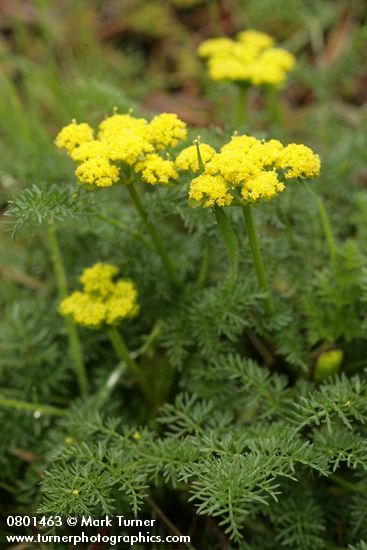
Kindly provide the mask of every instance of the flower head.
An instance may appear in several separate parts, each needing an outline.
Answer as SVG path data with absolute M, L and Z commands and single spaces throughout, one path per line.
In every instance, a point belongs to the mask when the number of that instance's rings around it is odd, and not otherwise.
M 180 171 L 185 171 L 190 170 L 193 172 L 199 172 L 199 166 L 197 145 L 191 145 L 181 151 L 179 155 L 176 157 L 175 164 L 176 168 Z M 216 151 L 209 145 L 204 143 L 200 143 L 199 148 L 201 157 L 204 164 L 208 162 L 215 155 Z
M 114 325 L 120 322 L 124 319 L 136 316 L 139 310 L 139 306 L 136 302 L 137 296 L 137 291 L 133 282 L 125 280 L 118 280 L 115 284 L 110 295 L 106 301 L 106 324 L 110 325 Z
M 134 117 L 131 113 L 121 114 L 116 112 L 111 116 L 106 118 L 100 123 L 97 138 L 93 138 L 93 130 L 87 123 L 78 124 L 74 121 L 60 131 L 56 139 L 57 146 L 65 148 L 73 160 L 78 163 L 75 173 L 80 183 L 87 185 L 90 189 L 96 187 L 108 187 L 120 181 L 120 168 L 127 168 L 121 172 L 126 173 L 133 171 L 142 174 L 142 179 L 151 184 L 166 184 L 170 180 L 177 180 L 178 174 L 173 162 L 159 156 L 157 152 L 167 147 L 174 147 L 182 140 L 186 138 L 187 132 L 185 123 L 172 113 L 163 113 L 155 117 L 149 122 L 144 118 Z
M 71 158 L 75 161 L 82 162 L 86 160 L 90 159 L 94 157 L 103 157 L 107 159 L 109 158 L 109 150 L 107 144 L 98 140 L 93 140 L 82 143 L 80 146 L 74 148 L 70 153 Z
M 237 36 L 239 41 L 248 47 L 257 48 L 259 51 L 273 46 L 274 42 L 273 38 L 267 34 L 262 32 L 249 29 L 251 30 L 241 31 Z
M 189 199 L 199 203 L 203 202 L 204 207 L 223 206 L 221 207 L 231 204 L 233 197 L 228 189 L 226 181 L 223 177 L 219 175 L 213 176 L 209 174 L 203 174 L 191 181 L 189 192 Z
M 56 146 L 62 149 L 66 149 L 69 154 L 77 147 L 82 144 L 89 141 L 93 140 L 93 129 L 86 123 L 82 123 L 78 124 L 74 119 L 72 123 L 62 128 L 56 137 L 55 142 Z
M 62 301 L 59 306 L 59 311 L 62 315 L 67 316 L 65 315 L 71 316 L 76 324 L 90 328 L 97 328 L 101 326 L 106 316 L 106 307 L 102 300 L 91 296 L 89 294 L 76 291 Z
M 277 162 L 278 166 L 284 169 L 288 169 L 285 175 L 285 179 L 296 178 L 310 178 L 318 176 L 320 172 L 320 157 L 316 154 L 308 147 L 302 144 L 296 144 L 292 143 L 284 148 Z
M 148 124 L 145 118 L 136 118 L 129 114 L 120 114 L 116 113 L 100 123 L 98 137 L 100 141 L 106 148 L 108 152 L 108 158 L 113 161 L 121 161 L 131 166 L 137 161 L 140 156 L 153 151 L 153 147 L 147 138 L 147 130 Z
M 118 274 L 118 267 L 108 264 L 98 263 L 91 267 L 85 269 L 80 279 L 83 285 L 83 292 L 77 291 L 73 293 L 62 301 L 59 306 L 59 312 L 63 315 L 68 315 L 73 319 L 75 323 L 88 328 L 98 328 L 104 324 L 109 325 L 115 325 L 124 319 L 131 318 L 137 315 L 139 311 L 139 307 L 137 303 L 137 291 L 135 286 L 132 281 L 121 279 L 114 281 L 113 278 Z
M 147 120 L 143 118 L 138 118 L 134 117 L 130 114 L 120 114 L 115 112 L 112 116 L 106 118 L 100 123 L 99 128 L 98 138 L 103 141 L 111 143 L 123 136 L 126 131 L 130 131 L 143 134 L 147 124 Z
M 224 206 L 231 204 L 235 198 L 248 202 L 257 202 L 271 200 L 285 189 L 285 183 L 280 178 L 314 177 L 319 174 L 320 164 L 320 159 L 311 149 L 303 145 L 292 144 L 285 147 L 279 140 L 262 140 L 246 135 L 234 135 L 221 149 L 219 153 L 214 153 L 205 164 L 203 174 L 191 182 L 189 192 L 190 203 L 197 202 L 208 208 L 215 205 Z M 179 155 L 176 161 L 176 166 L 179 158 L 182 164 L 186 163 L 185 155 L 181 160 Z M 281 171 L 286 169 L 285 174 Z
M 170 179 L 175 180 L 178 178 L 178 173 L 175 168 L 175 165 L 173 161 L 163 159 L 160 155 L 154 153 L 146 156 L 145 159 L 137 163 L 135 167 L 136 172 L 141 173 L 142 179 L 148 183 L 154 185 L 158 183 L 168 184 Z
M 211 78 L 218 81 L 226 80 L 245 83 L 257 86 L 262 85 L 279 86 L 285 82 L 288 72 L 292 69 L 295 62 L 294 56 L 286 50 L 274 46 L 274 39 L 267 34 L 252 30 L 240 32 L 237 41 L 226 38 L 210 39 L 201 43 L 198 50 L 199 56 L 208 58 L 208 67 Z
M 102 263 L 97 263 L 91 267 L 86 268 L 80 278 L 80 282 L 82 283 L 84 291 L 89 294 L 95 294 L 104 297 L 111 293 L 113 286 L 114 286 L 113 279 L 118 272 L 118 268 L 113 265 Z
M 119 171 L 118 167 L 112 164 L 105 158 L 101 156 L 97 156 L 88 159 L 78 166 L 75 173 L 80 182 L 89 186 L 102 187 L 108 187 L 119 181 Z
M 247 201 L 269 200 L 285 189 L 285 185 L 279 181 L 276 171 L 262 171 L 253 178 L 248 179 L 242 188 L 241 193 L 242 197 Z
M 233 46 L 233 40 L 226 38 L 214 38 L 203 41 L 199 46 L 198 52 L 201 57 L 205 57 L 209 58 L 215 55 L 226 55 L 230 54 Z
M 153 144 L 156 148 L 158 150 L 168 147 L 176 147 L 179 142 L 185 140 L 187 135 L 186 125 L 183 121 L 179 119 L 177 115 L 172 113 L 162 113 L 162 114 L 155 116 L 149 124 L 147 130 L 147 135 L 149 142 Z
M 120 133 L 118 138 L 108 143 L 109 158 L 114 161 L 120 161 L 132 166 L 137 162 L 139 158 L 153 151 L 153 147 L 144 137 L 139 131 L 137 132 L 130 130 L 125 130 Z

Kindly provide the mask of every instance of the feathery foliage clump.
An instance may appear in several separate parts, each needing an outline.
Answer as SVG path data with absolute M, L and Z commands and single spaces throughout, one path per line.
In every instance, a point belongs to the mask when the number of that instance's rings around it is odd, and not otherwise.
M 191 549 L 237 550 L 367 550 L 367 485 L 367 269 L 366 117 L 357 92 L 365 25 L 357 25 L 363 9 L 319 0 L 313 12 L 306 2 L 277 2 L 274 34 L 297 59 L 288 87 L 271 98 L 268 89 L 249 89 L 247 121 L 232 109 L 238 90 L 230 82 L 210 85 L 194 52 L 196 45 L 189 18 L 208 14 L 211 27 L 202 32 L 204 40 L 215 33 L 223 15 L 214 2 L 176 2 L 148 2 L 130 9 L 126 23 L 160 54 L 162 63 L 172 61 L 164 47 L 166 41 L 182 47 L 176 75 L 161 74 L 157 60 L 127 47 L 125 57 L 94 41 L 95 58 L 90 60 L 75 37 L 77 77 L 72 59 L 58 60 L 57 54 L 40 70 L 37 59 L 5 56 L 8 69 L 1 77 L 0 124 L 0 182 L 2 190 L 3 228 L 1 252 L 0 387 L 0 492 L 3 515 L 156 517 L 163 530 L 191 535 Z M 182 86 L 186 74 L 213 101 L 213 112 L 193 128 L 193 112 L 178 115 L 188 121 L 188 135 L 159 144 L 171 130 L 148 136 L 137 163 L 154 161 L 153 175 L 106 153 L 103 160 L 117 165 L 121 177 L 107 188 L 87 188 L 75 178 L 72 161 L 52 143 L 58 131 L 74 117 L 96 128 L 104 116 L 126 115 L 132 119 L 158 120 L 138 104 L 165 80 L 167 91 Z M 321 157 L 321 176 L 308 183 L 287 179 L 286 189 L 258 202 L 230 187 L 232 205 L 188 203 L 191 181 L 204 175 L 200 149 L 206 143 L 218 152 L 236 132 L 256 137 L 258 143 L 307 143 L 316 176 L 317 154 Z M 244 27 L 243 13 L 255 28 L 273 32 L 269 0 L 232 3 L 236 28 L 228 31 L 233 36 Z M 134 315 L 119 315 L 125 304 L 112 295 L 121 279 L 134 287 Z M 197 173 L 183 172 L 168 164 L 194 142 Z M 60 303 L 71 298 L 94 323 L 75 324 L 76 316 L 61 315 Z M 162 18 L 183 32 L 174 39 L 158 21 Z M 329 57 L 336 34 L 351 33 Z M 72 66 L 66 80 L 60 79 L 60 62 Z M 151 69 L 156 80 L 141 85 L 141 76 Z M 169 181 L 151 183 L 169 166 Z M 280 180 L 288 168 L 274 157 Z M 1 537 L 14 533 L 11 527 L 0 527 Z M 110 52 L 108 72 L 102 60 L 105 51 Z M 22 41 L 15 31 L 12 45 L 20 48 Z M 81 2 L 89 14 L 95 9 Z M 226 178 L 215 172 L 216 182 Z

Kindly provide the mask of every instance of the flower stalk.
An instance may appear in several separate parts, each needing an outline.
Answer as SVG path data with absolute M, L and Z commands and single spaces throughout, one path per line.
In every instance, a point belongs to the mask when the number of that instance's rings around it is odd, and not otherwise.
M 196 149 L 198 164 L 199 168 L 199 172 L 202 174 L 204 172 L 205 168 L 200 149 L 200 139 L 198 136 L 198 138 L 194 140 L 194 142 Z
M 271 296 L 270 289 L 266 276 L 264 264 L 259 245 L 254 224 L 251 207 L 250 205 L 243 205 L 242 208 L 243 212 L 253 258 L 256 272 L 259 284 L 265 295 L 265 306 L 268 314 L 270 315 L 274 313 L 275 309 Z
M 49 416 L 62 416 L 66 414 L 66 413 L 63 409 L 49 405 L 32 402 L 28 402 L 21 400 L 16 399 L 12 399 L 0 397 L 0 406 L 8 407 L 13 409 L 38 413 Z
M 126 185 L 132 201 L 144 224 L 150 236 L 156 250 L 161 259 L 164 266 L 172 282 L 173 286 L 177 289 L 182 289 L 182 283 L 179 278 L 168 254 L 163 244 L 161 237 L 156 228 L 153 224 L 149 222 L 148 215 L 143 203 L 142 202 L 135 187 L 133 182 L 131 182 Z
M 83 359 L 83 355 L 78 332 L 76 327 L 70 318 L 65 317 L 65 324 L 68 336 L 70 352 L 73 360 L 77 378 L 80 391 L 83 396 L 87 395 L 89 386 Z M 52 262 L 55 274 L 60 299 L 66 298 L 68 294 L 68 288 L 66 274 L 60 249 L 55 229 L 52 224 L 48 224 L 47 230 Z
M 333 263 L 335 262 L 336 258 L 336 247 L 332 229 L 328 214 L 323 203 L 322 199 L 310 188 L 306 182 L 303 182 L 304 187 L 305 187 L 314 200 L 318 209 L 319 213 L 329 250 L 330 258 Z
M 125 363 L 127 367 L 141 391 L 149 403 L 153 405 L 151 388 L 149 383 L 143 372 L 131 356 L 123 337 L 119 331 L 114 327 L 110 327 L 107 332 L 112 345 L 118 357 Z
M 281 124 L 281 114 L 279 98 L 279 91 L 277 87 L 271 86 L 267 86 L 265 90 L 265 104 L 269 119 L 269 122 L 275 124 Z
M 231 223 L 222 207 L 215 206 L 213 209 L 215 217 L 225 244 L 227 251 L 229 262 L 228 282 L 230 286 L 234 285 L 237 279 L 238 274 L 239 252 L 238 240 L 234 231 Z
M 236 121 L 239 127 L 243 125 L 247 122 L 247 102 L 248 92 L 249 86 L 244 83 L 238 83 L 237 86 L 238 91 L 237 104 Z

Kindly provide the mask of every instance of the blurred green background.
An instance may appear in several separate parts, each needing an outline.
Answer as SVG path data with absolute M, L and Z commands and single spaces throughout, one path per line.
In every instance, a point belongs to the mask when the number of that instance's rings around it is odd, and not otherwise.
M 92 121 L 116 106 L 125 109 L 141 104 L 147 110 L 174 110 L 191 124 L 202 126 L 220 121 L 231 100 L 231 94 L 225 86 L 211 85 L 196 54 L 197 45 L 205 38 L 220 35 L 232 35 L 245 28 L 254 28 L 268 33 L 297 56 L 297 68 L 283 94 L 291 113 L 289 124 L 294 126 L 311 105 L 332 109 L 333 113 L 353 120 L 357 108 L 365 102 L 367 91 L 366 29 L 364 22 L 367 7 L 364 0 L 259 0 L 165 0 L 43 1 L 0 0 L 0 60 L 1 88 L 0 132 L 17 155 L 26 155 L 25 150 L 45 140 L 44 128 L 52 138 L 58 128 L 73 117 L 86 118 Z M 1 162 L 1 172 L 11 172 L 11 162 L 8 158 L 9 164 Z M 255 94 L 253 101 L 254 111 L 261 106 L 261 98 Z

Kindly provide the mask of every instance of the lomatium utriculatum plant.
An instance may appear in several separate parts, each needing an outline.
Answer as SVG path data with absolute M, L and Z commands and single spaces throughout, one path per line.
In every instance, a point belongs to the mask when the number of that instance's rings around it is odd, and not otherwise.
M 12 326 L 3 332 L 11 369 L 7 370 L 10 387 L 0 393 L 0 406 L 12 412 L 0 443 L 12 458 L 6 474 L 21 478 L 22 493 L 18 504 L 50 516 L 155 515 L 160 535 L 165 530 L 192 536 L 187 548 L 219 550 L 348 550 L 366 548 L 367 486 L 367 386 L 364 373 L 367 330 L 367 288 L 366 261 L 355 240 L 339 241 L 351 232 L 342 210 L 342 227 L 332 225 L 320 194 L 327 186 L 328 152 L 323 149 L 323 174 L 320 178 L 319 146 L 278 140 L 207 127 L 202 141 L 173 113 L 164 113 L 148 119 L 115 111 L 96 127 L 76 120 L 64 127 L 56 137 L 58 159 L 74 169 L 78 186 L 59 177 L 53 184 L 35 185 L 16 196 L 9 208 L 18 225 L 47 223 L 45 253 L 42 232 L 31 260 L 37 263 L 37 273 L 49 273 L 52 264 L 56 283 L 46 285 L 11 311 Z M 284 82 L 292 60 L 262 35 L 249 33 L 222 45 L 256 57 L 251 66 L 241 68 L 229 52 L 224 64 L 211 59 L 211 71 L 238 71 L 232 80 L 258 85 Z M 342 186 L 334 177 L 332 192 L 349 213 L 344 169 Z M 19 357 L 20 342 L 28 349 L 24 359 Z M 0 489 L 13 494 L 5 477 Z M 356 234 L 362 234 L 363 223 L 355 220 Z M 360 200 L 360 212 L 366 212 L 366 198 Z M 122 534 L 114 526 L 109 534 Z
M 239 305 L 245 296 L 247 315 L 254 318 L 261 312 L 261 302 L 265 306 L 260 336 L 248 330 L 250 340 L 264 361 L 274 362 L 274 354 L 287 354 L 286 347 L 273 350 L 279 341 L 279 327 L 291 330 L 282 317 L 282 304 L 274 300 L 261 252 L 252 212 L 286 192 L 286 187 L 317 177 L 320 171 L 320 158 L 308 146 L 293 143 L 286 145 L 275 139 L 267 140 L 235 133 L 219 150 L 199 139 L 184 148 L 179 144 L 187 141 L 187 127 L 175 114 L 163 113 L 150 120 L 115 112 L 100 123 L 97 133 L 88 124 L 73 122 L 61 130 L 55 144 L 66 151 L 76 164 L 75 174 L 81 186 L 92 192 L 123 184 L 151 239 L 151 243 L 170 279 L 176 302 L 190 330 L 199 331 L 187 345 L 192 348 L 201 331 L 209 329 L 205 316 L 200 323 L 200 316 L 218 307 L 218 316 L 226 315 L 227 302 L 233 298 Z M 173 435 L 155 446 L 153 432 L 134 428 L 117 435 L 113 470 L 105 471 L 101 463 L 92 475 L 102 468 L 110 486 L 116 486 L 125 475 L 131 484 L 130 504 L 138 511 L 146 492 L 141 476 L 162 475 L 179 488 L 189 483 L 192 499 L 198 503 L 198 513 L 219 516 L 225 532 L 235 542 L 243 537 L 242 527 L 256 513 L 266 513 L 270 522 L 275 521 L 271 507 L 267 512 L 268 499 L 277 499 L 278 487 L 284 486 L 293 495 L 292 480 L 296 479 L 294 467 L 307 468 L 319 475 L 327 475 L 328 467 L 302 438 L 298 427 L 294 427 L 295 418 L 300 418 L 300 403 L 289 417 L 285 407 L 291 395 L 282 377 L 275 373 L 270 376 L 253 362 L 236 355 L 228 356 L 219 341 L 228 333 L 229 343 L 238 333 L 237 327 L 232 334 L 228 326 L 217 333 L 216 353 L 204 346 L 201 351 L 209 362 L 197 381 L 209 379 L 222 385 L 229 376 L 235 386 L 243 384 L 248 396 L 257 387 L 265 406 L 256 433 L 262 443 L 256 453 L 244 452 L 256 432 L 241 432 L 240 425 L 226 439 L 222 439 L 228 420 L 212 407 L 185 395 L 177 398 L 175 405 L 164 405 L 161 421 L 168 425 Z M 212 210 L 228 259 L 227 275 L 212 296 L 210 292 L 203 301 L 203 312 L 188 309 L 188 295 L 200 291 L 201 272 L 194 286 L 177 272 L 175 258 L 171 258 L 161 237 L 159 226 L 151 220 L 145 201 L 139 196 L 137 188 L 139 182 L 150 187 L 164 186 L 170 194 L 180 187 L 187 193 L 189 206 L 197 211 Z M 115 351 L 148 404 L 154 411 L 158 404 L 150 381 L 151 373 L 135 359 L 123 336 L 125 323 L 134 321 L 140 310 L 144 315 L 144 303 L 137 304 L 138 291 L 133 281 L 119 278 L 117 265 L 99 262 L 85 269 L 80 277 L 83 288 L 63 297 L 59 305 L 59 312 L 78 326 L 90 329 L 96 334 L 107 333 Z M 320 383 L 339 370 L 344 353 L 326 338 L 317 355 L 311 372 L 314 380 Z M 239 269 L 244 237 L 246 233 L 258 282 L 258 296 L 254 301 L 249 298 L 245 283 L 248 273 Z M 63 509 L 82 510 L 94 489 L 85 481 L 71 482 L 73 499 L 63 503 Z M 323 411 L 331 399 L 323 391 L 301 404 L 310 423 L 318 407 Z M 325 208 L 315 192 L 306 187 L 316 200 L 331 250 L 332 266 L 335 261 L 335 246 Z M 185 330 L 175 317 L 166 326 L 169 342 L 170 332 L 185 339 Z M 114 431 L 106 431 L 99 420 L 88 428 L 100 437 L 115 438 Z M 315 421 L 322 422 L 345 407 L 341 402 L 333 412 L 321 412 Z M 121 452 L 128 461 L 127 474 L 123 466 L 118 476 L 115 469 Z M 220 439 L 222 449 L 216 458 L 198 457 L 216 447 Z M 229 215 L 231 209 L 243 212 L 244 228 Z M 275 417 L 271 439 L 265 438 L 266 422 Z M 247 326 L 243 311 L 233 325 Z M 308 501 L 307 482 L 299 493 Z M 226 367 L 220 368 L 222 353 L 227 356 Z M 177 341 L 176 349 L 170 349 L 173 358 L 182 344 Z M 83 452 L 77 451 L 77 461 L 83 463 Z M 359 391 L 352 383 L 347 394 Z M 218 414 L 222 419 L 221 430 L 215 419 Z M 159 329 L 148 338 L 159 338 Z M 252 526 L 253 534 L 256 541 L 256 527 Z M 349 386 L 344 378 L 339 384 Z M 273 483 L 274 476 L 283 481 Z
M 277 140 L 264 141 L 245 135 L 236 135 L 217 152 L 210 145 L 197 142 L 182 151 L 175 161 L 163 158 L 158 152 L 170 146 L 174 147 L 187 136 L 186 125 L 174 114 L 164 113 L 153 118 L 151 122 L 125 114 L 115 113 L 100 123 L 98 135 L 95 140 L 93 129 L 86 123 L 78 124 L 74 121 L 60 131 L 56 139 L 56 145 L 67 150 L 72 159 L 78 163 L 75 173 L 80 183 L 91 189 L 111 186 L 121 182 L 126 183 L 130 195 L 175 286 L 180 287 L 180 282 L 155 226 L 149 223 L 147 214 L 134 186 L 133 175 L 141 176 L 143 181 L 152 185 L 165 184 L 178 179 L 178 171 L 203 172 L 191 181 L 189 189 L 189 199 L 192 205 L 202 205 L 213 209 L 228 252 L 230 267 L 230 281 L 233 285 L 237 279 L 239 249 L 236 235 L 222 208 L 234 204 L 242 207 L 259 283 L 265 294 L 265 302 L 269 314 L 274 311 L 251 211 L 251 204 L 270 200 L 285 189 L 285 185 L 279 178 L 282 170 L 285 180 L 311 178 L 320 174 L 320 158 L 304 145 L 292 144 L 285 147 Z
M 144 118 L 137 118 L 127 114 L 116 114 L 105 119 L 100 125 L 98 134 L 94 140 L 94 130 L 86 123 L 77 124 L 75 121 L 61 130 L 56 139 L 56 146 L 64 148 L 78 165 L 75 173 L 80 183 L 89 189 L 109 187 L 118 183 L 126 183 L 132 200 L 143 221 L 160 256 L 176 288 L 181 285 L 170 259 L 166 252 L 159 234 L 154 225 L 149 222 L 148 217 L 135 186 L 133 176 L 140 175 L 143 182 L 153 185 L 160 184 L 168 184 L 170 180 L 176 180 L 178 175 L 173 161 L 168 158 L 164 158 L 160 153 L 169 147 L 176 147 L 178 143 L 186 138 L 186 125 L 175 114 L 165 113 L 154 117 L 149 124 Z
M 225 243 L 227 247 L 230 265 L 230 280 L 232 285 L 237 280 L 239 248 L 235 232 L 224 212 L 224 206 L 238 205 L 242 208 L 259 283 L 265 294 L 265 301 L 268 313 L 274 312 L 274 306 L 272 301 L 262 258 L 259 247 L 251 209 L 251 205 L 270 200 L 286 189 L 285 183 L 280 179 L 284 173 L 284 180 L 312 178 L 320 174 L 320 159 L 311 149 L 303 145 L 291 144 L 285 147 L 277 140 L 259 140 L 254 137 L 245 135 L 236 135 L 217 153 L 210 145 L 198 143 L 182 151 L 176 159 L 176 165 L 179 170 L 189 170 L 202 173 L 191 181 L 189 189 L 189 198 L 192 205 L 200 205 L 213 209 Z
M 253 30 L 247 30 L 239 33 L 236 40 L 228 38 L 211 38 L 201 43 L 198 50 L 200 56 L 208 59 L 208 69 L 210 78 L 216 81 L 234 82 L 239 90 L 237 119 L 239 123 L 245 122 L 246 110 L 246 100 L 247 92 L 250 87 L 260 87 L 266 89 L 269 100 L 269 107 L 274 111 L 276 107 L 276 93 L 284 84 L 295 63 L 295 57 L 287 50 L 275 46 L 274 39 L 267 34 Z
M 140 389 L 150 404 L 152 396 L 150 386 L 141 369 L 131 357 L 121 333 L 116 328 L 123 320 L 135 317 L 139 311 L 139 307 L 137 303 L 137 291 L 132 281 L 121 279 L 113 280 L 119 269 L 114 265 L 98 263 L 91 267 L 85 269 L 80 279 L 83 286 L 83 292 L 77 291 L 62 300 L 59 307 L 60 314 L 68 316 L 78 325 L 93 329 L 105 329 L 119 358 L 125 362 Z

